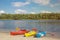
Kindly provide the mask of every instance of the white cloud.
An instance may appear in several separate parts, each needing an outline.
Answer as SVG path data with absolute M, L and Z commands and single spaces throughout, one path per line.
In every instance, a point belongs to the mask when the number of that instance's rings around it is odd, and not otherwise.
M 19 14 L 23 14 L 28 12 L 25 10 L 18 9 L 14 11 L 16 12 L 15 13 Z
M 32 14 L 37 14 L 34 12 L 29 12 Z
M 30 4 L 29 2 L 12 2 L 12 5 L 16 7 L 19 7 L 24 6 Z
M 51 13 L 53 12 L 47 11 L 43 11 L 45 10 L 41 11 L 41 13 Z
M 55 7 L 60 5 L 60 3 L 55 3 L 57 4 L 50 4 L 50 7 Z
M 53 4 L 51 4 L 51 1 L 53 0 L 29 0 L 27 1 L 32 2 L 43 5 L 50 5 L 48 6 L 53 7 L 60 6 L 60 0 L 57 0 L 57 2 Z
M 55 5 L 51 4 L 50 3 L 50 7 L 55 7 Z
M 55 0 L 57 1 L 53 4 L 54 3 L 50 4 L 52 3 L 49 4 L 51 8 L 52 7 L 55 7 L 60 6 L 60 0 Z
M 5 13 L 5 12 L 6 11 L 0 10 L 0 14 Z
M 50 0 L 32 0 L 33 2 L 44 5 L 48 5 L 50 2 Z

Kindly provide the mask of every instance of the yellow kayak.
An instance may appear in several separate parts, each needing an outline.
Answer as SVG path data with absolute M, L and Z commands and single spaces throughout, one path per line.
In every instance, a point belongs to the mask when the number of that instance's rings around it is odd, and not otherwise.
M 26 37 L 35 36 L 36 35 L 36 31 L 31 31 L 27 33 L 26 32 L 24 36 Z

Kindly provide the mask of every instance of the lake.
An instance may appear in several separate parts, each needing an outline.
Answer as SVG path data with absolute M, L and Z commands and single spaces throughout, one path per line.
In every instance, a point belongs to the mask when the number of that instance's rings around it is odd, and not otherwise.
M 55 33 L 59 34 L 60 37 L 60 20 L 0 20 L 0 31 L 8 32 L 11 31 L 15 31 L 16 26 L 17 27 L 21 27 L 19 28 L 24 29 L 31 30 L 33 28 L 37 28 L 39 32 L 40 31 L 53 32 L 57 32 Z

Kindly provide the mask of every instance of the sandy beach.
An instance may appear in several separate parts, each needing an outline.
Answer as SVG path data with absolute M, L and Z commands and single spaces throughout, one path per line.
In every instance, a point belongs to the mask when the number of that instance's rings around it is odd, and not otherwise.
M 0 40 L 60 40 L 60 38 L 50 37 L 43 37 L 39 38 L 29 37 L 23 37 L 23 35 L 19 35 L 13 36 L 8 33 L 0 33 Z

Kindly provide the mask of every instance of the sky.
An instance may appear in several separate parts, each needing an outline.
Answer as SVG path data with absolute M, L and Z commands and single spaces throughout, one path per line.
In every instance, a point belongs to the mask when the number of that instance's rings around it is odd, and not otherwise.
M 49 13 L 54 12 L 54 13 L 58 12 L 59 14 L 60 10 L 60 0 L 0 0 L 0 13 L 8 13 L 13 14 L 18 13 L 23 14 L 23 13 L 27 14 L 26 13 L 28 14 L 33 13 L 31 14 L 40 13 Z

